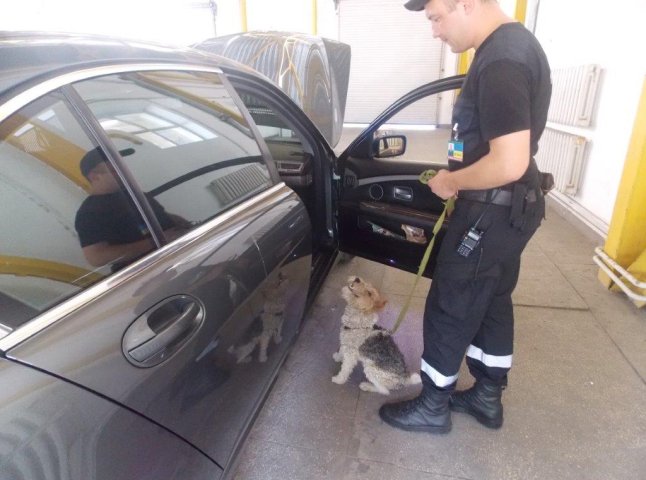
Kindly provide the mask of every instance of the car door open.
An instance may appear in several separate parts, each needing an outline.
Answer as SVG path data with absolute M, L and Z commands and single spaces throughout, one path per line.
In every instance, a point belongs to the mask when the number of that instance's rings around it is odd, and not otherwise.
M 408 125 L 400 127 L 391 122 L 386 130 L 384 125 L 406 107 L 428 96 L 455 90 L 462 85 L 463 76 L 455 76 L 430 83 L 408 93 L 383 112 L 368 128 L 364 130 L 339 158 L 339 169 L 341 174 L 338 219 L 340 246 L 342 251 L 411 272 L 417 271 L 425 249 L 432 237 L 432 231 L 444 208 L 444 202 L 432 192 L 428 186 L 419 180 L 419 176 L 424 170 L 447 168 L 447 145 L 451 130 L 448 124 L 426 128 L 412 128 Z M 435 247 L 424 273 L 428 277 L 432 276 L 436 258 L 446 226 L 443 227 L 438 234 Z

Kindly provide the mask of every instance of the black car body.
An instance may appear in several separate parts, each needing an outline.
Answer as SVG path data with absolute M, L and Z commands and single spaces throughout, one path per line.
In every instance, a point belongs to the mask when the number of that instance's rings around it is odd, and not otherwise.
M 339 159 L 315 125 L 287 95 L 261 75 L 233 61 L 202 52 L 84 36 L 0 33 L 0 197 L 2 201 L 0 248 L 0 470 L 2 479 L 216 479 L 230 472 L 238 449 L 297 333 L 306 310 L 333 263 L 339 249 L 415 272 L 425 245 L 378 233 L 373 225 L 396 231 L 402 223 L 421 228 L 428 237 L 443 205 L 416 177 L 435 162 L 390 161 L 378 157 L 392 155 L 374 135 L 379 126 L 405 105 L 436 92 L 460 87 L 459 77 L 428 85 L 406 96 L 365 131 Z M 77 210 L 93 191 L 78 167 L 80 159 L 90 150 L 102 152 L 126 208 L 98 215 L 116 223 L 125 215 L 135 220 L 150 245 L 146 252 L 93 265 L 79 244 Z M 265 358 L 259 358 L 257 341 L 269 315 L 278 318 Z M 180 228 L 166 228 L 156 205 L 186 223 Z

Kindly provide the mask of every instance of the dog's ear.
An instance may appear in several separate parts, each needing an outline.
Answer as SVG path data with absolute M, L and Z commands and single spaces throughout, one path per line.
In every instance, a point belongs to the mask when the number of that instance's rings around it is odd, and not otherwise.
M 385 299 L 380 299 L 375 302 L 375 308 L 378 310 L 380 310 L 384 308 L 387 303 L 387 300 Z

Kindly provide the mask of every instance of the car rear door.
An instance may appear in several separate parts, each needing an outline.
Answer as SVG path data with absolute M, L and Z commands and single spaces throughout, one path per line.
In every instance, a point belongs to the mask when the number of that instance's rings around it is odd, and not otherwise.
M 280 182 L 249 116 L 221 74 L 215 71 L 136 66 L 102 69 L 33 103 L 4 121 L 3 144 L 17 167 L 12 179 L 14 215 L 18 217 L 15 231 L 7 234 L 11 257 L 35 260 L 42 268 L 31 270 L 34 281 L 4 289 L 22 317 L 0 344 L 7 357 L 36 367 L 120 404 L 186 441 L 226 470 L 300 325 L 309 281 L 311 250 L 308 219 L 301 200 Z M 92 189 L 79 173 L 79 157 L 95 148 L 109 160 L 110 170 L 143 229 L 152 233 L 149 252 L 97 266 L 89 263 L 75 231 L 75 210 Z M 267 311 L 275 315 L 271 340 L 264 359 L 259 357 L 259 338 L 262 334 Z M 261 254 L 259 244 L 281 245 L 270 265 Z M 27 262 L 18 260 L 13 272 L 24 276 Z M 20 166 L 25 160 L 36 175 Z M 240 347 L 252 350 L 242 357 Z
M 424 252 L 432 236 L 432 231 L 444 208 L 444 202 L 418 179 L 424 170 L 447 168 L 447 146 L 451 130 L 449 126 L 423 126 L 397 125 L 397 114 L 407 107 L 430 96 L 451 93 L 461 86 L 463 75 L 431 82 L 405 95 L 387 109 L 357 137 L 339 158 L 339 170 L 341 174 L 338 214 L 340 250 L 407 271 L 417 272 Z M 446 228 L 446 223 L 439 233 L 433 252 L 423 275 L 432 277 L 436 256 Z M 399 149 L 406 147 L 404 154 L 391 156 Z
M 219 478 L 221 470 L 202 453 L 169 431 L 133 412 L 84 389 L 25 365 L 0 358 L 0 404 L 2 408 L 0 415 L 0 471 L 3 479 L 53 480 L 93 479 L 98 480 L 186 480 L 211 480 Z

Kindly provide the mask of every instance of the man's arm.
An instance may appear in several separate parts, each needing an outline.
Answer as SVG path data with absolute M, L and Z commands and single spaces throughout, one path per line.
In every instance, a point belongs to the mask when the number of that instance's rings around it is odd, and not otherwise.
M 83 247 L 83 253 L 89 264 L 95 267 L 99 267 L 113 263 L 118 260 L 124 260 L 138 257 L 152 250 L 153 244 L 151 239 L 145 239 L 137 241 L 123 244 L 115 244 L 111 245 L 106 242 L 101 242 Z
M 440 170 L 436 176 L 429 180 L 428 185 L 436 195 L 444 199 L 454 196 L 460 190 L 488 189 L 498 187 L 515 181 L 522 177 L 529 165 L 530 151 L 530 130 L 522 130 L 489 140 L 490 152 L 472 165 L 456 171 Z

